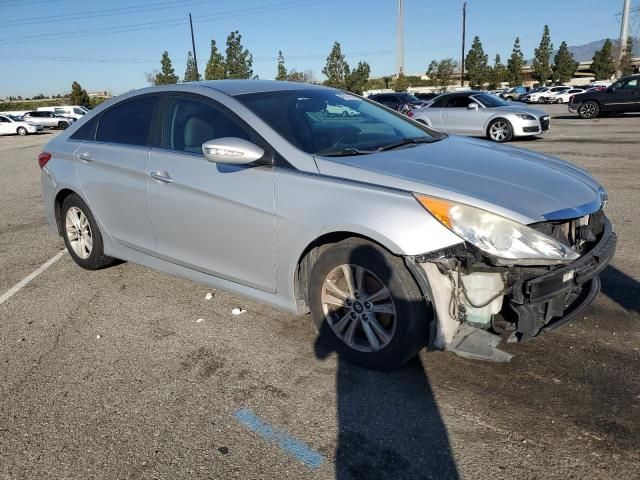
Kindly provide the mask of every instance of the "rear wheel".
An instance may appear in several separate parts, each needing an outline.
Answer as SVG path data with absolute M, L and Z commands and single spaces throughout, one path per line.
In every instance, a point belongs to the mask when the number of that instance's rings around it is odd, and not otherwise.
M 309 299 L 311 310 L 322 341 L 334 349 L 343 359 L 363 367 L 379 370 L 390 370 L 400 366 L 416 355 L 420 348 L 427 344 L 427 323 L 432 315 L 430 306 L 426 304 L 416 283 L 400 258 L 394 256 L 379 246 L 360 239 L 348 239 L 325 250 L 314 265 L 311 272 Z
M 600 107 L 598 103 L 594 101 L 586 101 L 579 106 L 578 111 L 578 116 L 583 119 L 590 119 L 598 117 L 600 111 Z
M 27 135 L 27 129 L 24 127 L 18 127 L 17 132 L 18 135 L 23 136 Z
M 67 122 L 59 122 L 58 124 L 58 128 L 62 130 L 66 129 L 69 125 Z
M 563 102 L 563 100 L 564 99 L 561 98 L 557 99 L 555 103 L 560 104 L 564 103 Z
M 507 120 L 503 119 L 496 119 L 491 122 L 487 130 L 487 134 L 488 138 L 498 143 L 502 143 L 510 141 L 513 137 L 513 129 L 511 125 Z
M 75 262 L 84 269 L 95 270 L 108 266 L 113 263 L 114 259 L 104 254 L 102 237 L 97 224 L 91 212 L 85 202 L 77 194 L 71 194 L 64 199 L 61 209 L 60 219 L 64 241 L 68 251 Z

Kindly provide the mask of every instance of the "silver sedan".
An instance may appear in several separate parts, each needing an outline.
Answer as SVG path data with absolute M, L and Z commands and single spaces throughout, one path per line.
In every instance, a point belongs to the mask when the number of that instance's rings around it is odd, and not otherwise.
M 126 93 L 97 107 L 48 143 L 39 157 L 44 205 L 50 227 L 62 237 L 73 260 L 84 269 L 96 270 L 109 266 L 117 259 L 130 261 L 262 301 L 302 315 L 311 312 L 323 343 L 345 359 L 369 368 L 390 369 L 403 364 L 427 344 L 475 358 L 508 359 L 510 355 L 495 348 L 500 339 L 494 332 L 510 332 L 512 342 L 528 340 L 545 328 L 577 315 L 592 302 L 599 288 L 598 274 L 611 261 L 617 241 L 603 210 L 607 194 L 593 177 L 572 165 L 549 156 L 439 133 L 383 106 L 339 90 L 299 83 L 251 80 L 228 80 L 171 85 Z M 353 116 L 326 116 L 326 108 L 352 108 Z
M 539 135 L 548 131 L 550 127 L 550 118 L 548 114 L 541 110 L 530 108 L 524 104 L 505 101 L 494 95 L 482 92 L 456 92 L 442 95 L 433 100 L 429 106 L 411 112 L 414 119 L 443 132 L 469 136 L 486 137 L 497 142 L 508 142 L 514 138 Z

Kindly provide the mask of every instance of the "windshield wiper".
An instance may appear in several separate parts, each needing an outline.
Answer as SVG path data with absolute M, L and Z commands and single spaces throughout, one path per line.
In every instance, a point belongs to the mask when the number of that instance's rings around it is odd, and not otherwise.
M 318 153 L 318 155 L 326 157 L 335 157 L 348 156 L 365 155 L 370 154 L 377 153 L 377 150 L 363 150 L 355 148 L 346 148 L 339 151 L 335 151 L 324 153 Z
M 391 150 L 407 145 L 413 144 L 432 143 L 439 140 L 438 138 L 430 137 L 414 137 L 410 138 L 405 138 L 399 141 L 386 145 L 382 146 L 377 149 L 379 152 Z

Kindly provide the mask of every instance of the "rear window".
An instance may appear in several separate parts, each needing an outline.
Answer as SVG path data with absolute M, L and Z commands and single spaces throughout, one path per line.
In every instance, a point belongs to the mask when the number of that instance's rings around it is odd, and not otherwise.
M 154 107 L 158 96 L 145 96 L 116 105 L 102 114 L 98 126 L 96 134 L 96 140 L 100 142 L 114 143 L 128 145 L 143 146 L 147 144 Z

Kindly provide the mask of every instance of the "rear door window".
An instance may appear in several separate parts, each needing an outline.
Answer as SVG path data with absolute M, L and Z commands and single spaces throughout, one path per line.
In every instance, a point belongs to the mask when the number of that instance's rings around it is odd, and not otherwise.
M 150 131 L 152 118 L 157 99 L 157 95 L 149 95 L 120 103 L 103 113 L 99 121 L 96 134 L 96 140 L 100 142 L 113 143 L 126 145 L 143 146 L 147 145 Z
M 450 99 L 446 106 L 446 108 L 467 108 L 470 103 L 476 103 L 467 96 L 458 96 Z

